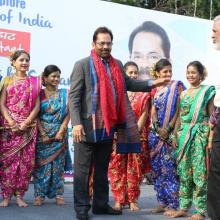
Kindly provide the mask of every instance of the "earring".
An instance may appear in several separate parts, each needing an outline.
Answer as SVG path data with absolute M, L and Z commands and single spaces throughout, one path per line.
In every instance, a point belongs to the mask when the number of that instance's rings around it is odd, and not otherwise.
M 42 85 L 45 87 L 46 87 L 46 83 L 44 78 L 45 77 L 41 76 Z
M 15 74 L 16 73 L 16 69 L 13 65 L 12 67 L 12 74 Z

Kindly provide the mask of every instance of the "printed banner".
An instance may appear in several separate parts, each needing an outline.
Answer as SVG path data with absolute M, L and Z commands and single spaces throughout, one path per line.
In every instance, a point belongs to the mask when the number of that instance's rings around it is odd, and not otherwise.
M 4 57 L 8 57 L 9 56 L 11 51 L 20 50 L 22 49 L 28 51 L 29 53 L 30 49 L 30 33 L 17 31 L 4 29 L 0 29 L 0 56 Z
M 56 64 L 61 70 L 61 87 L 69 88 L 70 82 L 70 76 L 75 62 L 80 59 L 89 55 L 92 47 L 92 38 L 95 29 L 100 26 L 106 26 L 112 30 L 114 37 L 112 51 L 112 55 L 124 63 L 130 60 L 135 61 L 138 65 L 143 77 L 148 78 L 150 69 L 154 63 L 162 57 L 166 57 L 172 62 L 173 70 L 173 79 L 182 80 L 187 87 L 186 72 L 186 67 L 188 63 L 195 60 L 199 60 L 207 67 L 208 76 L 204 84 L 214 84 L 216 81 L 216 75 L 220 70 L 220 52 L 214 50 L 211 39 L 212 21 L 166 13 L 102 1 L 96 0 L 89 0 L 73 1 L 65 0 L 61 1 L 47 0 L 14 0 L 12 1 L 0 0 L 0 73 L 2 76 L 11 75 L 13 71 L 8 58 L 10 51 L 22 48 L 30 52 L 31 58 L 31 67 L 29 71 L 29 75 L 38 75 L 43 71 L 44 67 L 50 64 Z M 74 149 L 71 136 L 71 128 L 69 128 L 69 140 L 70 148 L 73 157 Z

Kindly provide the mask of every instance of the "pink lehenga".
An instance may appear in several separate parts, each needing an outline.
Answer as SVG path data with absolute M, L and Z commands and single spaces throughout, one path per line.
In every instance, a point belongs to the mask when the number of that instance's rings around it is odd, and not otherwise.
M 24 132 L 20 133 L 12 132 L 6 120 L 0 115 L 0 127 L 1 125 L 0 134 L 0 182 L 2 193 L 3 198 L 10 198 L 14 195 L 23 197 L 24 194 L 28 189 L 29 184 L 34 166 L 35 156 L 35 149 L 37 133 L 36 122 L 33 122 L 28 129 Z M 7 94 L 6 103 L 5 103 L 9 113 L 13 120 L 19 124 L 27 118 L 33 109 L 35 105 L 40 89 L 41 84 L 38 77 L 27 76 L 25 80 L 19 80 L 15 82 L 10 75 L 3 80 L 3 86 L 6 90 Z

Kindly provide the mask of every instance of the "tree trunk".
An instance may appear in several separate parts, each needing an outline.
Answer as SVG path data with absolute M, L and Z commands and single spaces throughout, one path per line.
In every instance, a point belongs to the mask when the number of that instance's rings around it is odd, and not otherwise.
M 178 12 L 178 0 L 175 0 L 175 14 L 179 13 Z
M 197 5 L 197 0 L 195 0 L 194 3 L 194 17 L 196 17 Z
M 210 0 L 210 19 L 209 17 L 210 21 L 212 18 L 212 14 L 213 6 L 213 2 L 214 1 Z

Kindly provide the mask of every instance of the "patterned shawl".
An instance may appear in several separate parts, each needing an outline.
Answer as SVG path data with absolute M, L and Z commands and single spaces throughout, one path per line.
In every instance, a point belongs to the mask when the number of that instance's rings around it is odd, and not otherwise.
M 112 89 L 111 80 L 103 63 L 101 59 L 93 49 L 90 57 L 90 67 L 91 89 L 91 108 L 93 124 L 94 138 L 95 142 L 107 140 L 113 138 L 114 130 L 117 127 L 118 135 L 118 141 L 117 152 L 120 153 L 140 152 L 140 139 L 136 122 L 127 95 L 125 88 L 125 84 L 121 70 L 116 60 L 111 56 L 108 61 L 110 69 L 113 85 Z M 114 100 L 113 89 L 115 89 L 116 101 Z

